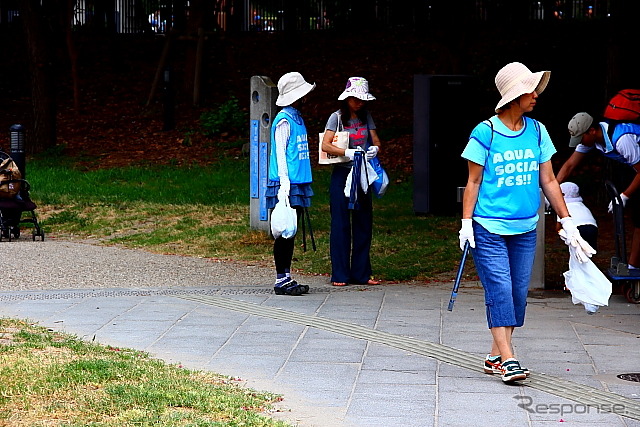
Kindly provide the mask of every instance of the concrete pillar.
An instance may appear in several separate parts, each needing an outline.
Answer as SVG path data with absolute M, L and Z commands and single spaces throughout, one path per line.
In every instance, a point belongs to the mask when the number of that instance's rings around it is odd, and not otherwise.
M 277 86 L 267 76 L 253 76 L 250 80 L 251 95 L 250 106 L 250 228 L 260 230 L 270 233 L 270 214 L 266 207 L 265 195 L 268 179 L 268 168 L 271 139 L 271 122 L 277 113 L 277 108 L 275 104 L 278 94 Z
M 540 188 L 540 206 L 538 212 L 539 218 L 536 229 L 537 233 L 535 260 L 529 285 L 529 289 L 534 289 L 545 288 L 545 262 L 544 258 L 545 254 L 545 224 L 546 220 L 545 211 L 545 196 Z

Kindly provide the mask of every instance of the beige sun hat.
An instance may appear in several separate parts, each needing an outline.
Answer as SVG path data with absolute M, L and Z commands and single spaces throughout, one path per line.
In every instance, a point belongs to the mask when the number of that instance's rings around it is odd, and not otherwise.
M 306 82 L 302 75 L 297 72 L 290 72 L 283 75 L 279 80 L 277 85 L 279 93 L 276 103 L 277 106 L 289 106 L 309 93 L 316 87 L 315 83 L 313 84 Z
M 339 95 L 338 100 L 343 100 L 351 96 L 359 99 L 365 101 L 369 101 L 377 99 L 369 92 L 369 87 L 368 82 L 365 78 L 359 77 L 349 77 L 345 90 Z
M 512 62 L 503 67 L 497 74 L 495 78 L 495 84 L 502 97 L 502 98 L 496 106 L 496 112 L 502 107 L 522 95 L 536 91 L 538 95 L 542 93 L 548 84 L 550 76 L 550 71 L 544 71 L 532 73 L 524 64 L 517 62 Z

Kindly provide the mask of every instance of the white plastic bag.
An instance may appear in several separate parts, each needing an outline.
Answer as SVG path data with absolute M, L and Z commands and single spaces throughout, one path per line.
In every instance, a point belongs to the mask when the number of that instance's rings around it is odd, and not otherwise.
M 576 256 L 576 248 L 570 245 L 569 271 L 564 273 L 566 287 L 571 291 L 573 304 L 578 304 L 582 303 L 587 311 L 591 314 L 595 312 L 599 306 L 607 306 L 609 298 L 612 292 L 612 284 L 606 277 L 589 258 L 587 262 L 580 263 Z
M 279 192 L 278 195 L 278 201 L 271 214 L 271 223 L 270 225 L 272 234 L 274 238 L 282 237 L 286 239 L 291 238 L 297 233 L 297 213 L 295 209 L 290 207 L 289 197 Z

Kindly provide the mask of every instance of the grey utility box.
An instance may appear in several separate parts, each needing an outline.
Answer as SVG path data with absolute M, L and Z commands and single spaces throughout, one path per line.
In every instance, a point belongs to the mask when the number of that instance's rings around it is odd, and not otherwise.
M 467 164 L 460 156 L 465 146 L 472 129 L 486 117 L 480 117 L 480 113 L 472 109 L 478 86 L 476 77 L 465 75 L 414 75 L 414 127 L 413 160 L 414 167 L 413 198 L 414 213 L 419 214 L 454 215 L 458 213 L 457 188 L 466 186 L 467 176 Z

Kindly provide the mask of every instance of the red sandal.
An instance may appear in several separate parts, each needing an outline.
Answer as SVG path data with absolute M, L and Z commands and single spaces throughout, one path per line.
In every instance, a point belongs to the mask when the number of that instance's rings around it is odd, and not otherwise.
M 346 286 L 347 286 L 347 283 L 343 282 L 332 282 L 332 285 L 335 286 L 341 287 Z

